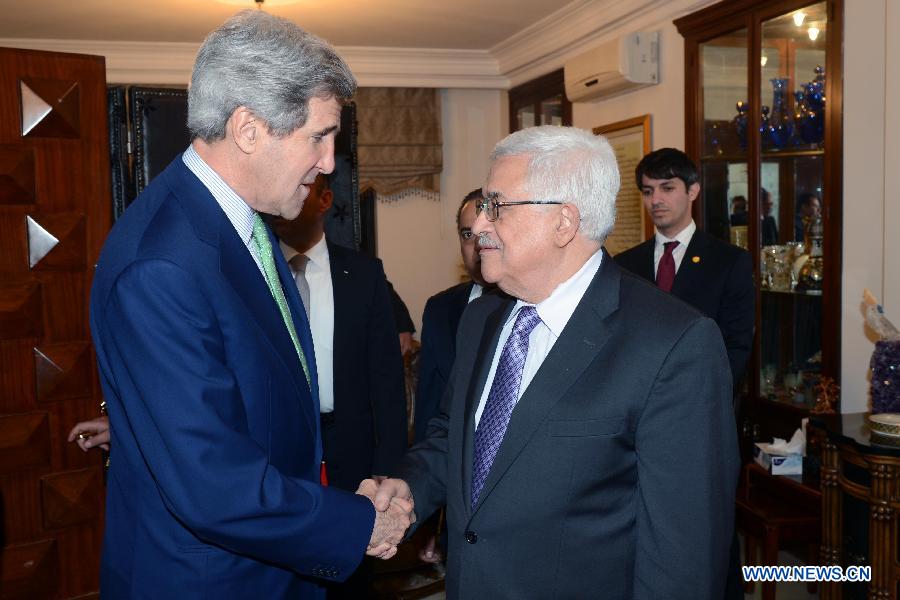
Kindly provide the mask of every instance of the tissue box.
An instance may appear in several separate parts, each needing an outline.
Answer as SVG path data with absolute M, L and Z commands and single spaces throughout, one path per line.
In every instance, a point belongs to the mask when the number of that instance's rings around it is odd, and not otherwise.
M 761 448 L 757 443 L 754 447 L 754 460 L 759 464 L 768 470 L 774 475 L 802 475 L 802 462 L 803 458 L 801 454 L 791 454 L 786 456 L 770 454 Z

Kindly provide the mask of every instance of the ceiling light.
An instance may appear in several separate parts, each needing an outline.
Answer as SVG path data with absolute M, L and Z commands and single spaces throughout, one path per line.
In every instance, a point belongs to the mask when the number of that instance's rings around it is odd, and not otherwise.
M 763 67 L 765 67 L 767 63 L 768 59 L 767 56 L 763 55 L 762 54 L 760 61 L 760 65 Z
M 793 19 L 795 26 L 800 27 L 803 23 L 806 15 L 803 11 L 798 11 L 793 14 Z
M 819 28 L 813 27 L 809 27 L 808 30 L 808 35 L 811 41 L 815 41 L 817 38 L 820 32 Z
M 279 6 L 299 3 L 302 0 L 216 0 L 220 3 L 245 7 L 250 7 L 257 6 L 258 8 Z

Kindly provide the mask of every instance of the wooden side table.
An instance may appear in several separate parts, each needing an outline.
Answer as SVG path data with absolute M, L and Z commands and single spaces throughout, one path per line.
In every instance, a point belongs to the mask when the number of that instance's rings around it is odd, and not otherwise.
M 872 600 L 897 600 L 900 571 L 898 564 L 898 540 L 897 512 L 900 507 L 900 439 L 897 446 L 891 445 L 890 440 L 873 440 L 868 427 L 867 413 L 852 413 L 843 415 L 813 416 L 809 425 L 824 432 L 826 437 L 823 443 L 821 476 L 823 521 L 821 559 L 823 564 L 844 566 L 871 565 L 872 579 L 868 584 L 855 584 L 867 587 L 867 597 Z M 838 600 L 844 597 L 848 584 L 824 582 L 819 596 L 824 600 Z
M 758 464 L 750 463 L 743 468 L 741 480 L 736 498 L 736 527 L 745 537 L 745 561 L 747 565 L 777 565 L 778 548 L 787 543 L 801 543 L 814 550 L 820 543 L 821 521 L 820 517 L 821 495 L 816 486 L 804 481 L 802 477 L 772 475 Z M 762 582 L 762 600 L 775 600 L 776 585 L 773 581 Z M 756 549 L 760 545 L 762 550 L 762 563 L 758 561 Z M 751 592 L 753 583 L 745 584 L 746 591 Z M 806 559 L 815 561 L 815 551 Z M 814 593 L 814 584 L 809 591 Z

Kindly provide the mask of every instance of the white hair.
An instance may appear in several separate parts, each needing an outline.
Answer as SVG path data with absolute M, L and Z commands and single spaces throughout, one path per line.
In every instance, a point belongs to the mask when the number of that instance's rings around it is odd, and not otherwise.
M 616 157 L 606 138 L 578 128 L 547 125 L 527 128 L 510 134 L 496 145 L 491 154 L 491 162 L 506 156 L 530 156 L 530 162 L 525 187 L 533 200 L 551 200 L 573 204 L 577 207 L 581 217 L 580 230 L 588 239 L 604 242 L 615 224 L 616 212 L 615 200 L 620 187 L 620 178 Z
M 270 132 L 277 136 L 284 136 L 303 126 L 308 116 L 308 103 L 312 97 L 347 99 L 356 91 L 356 81 L 349 68 L 330 45 L 287 20 L 256 9 L 240 11 L 207 37 L 197 55 L 188 92 L 188 126 L 192 137 L 209 142 L 224 138 L 226 123 L 236 108 L 245 106 L 266 123 Z

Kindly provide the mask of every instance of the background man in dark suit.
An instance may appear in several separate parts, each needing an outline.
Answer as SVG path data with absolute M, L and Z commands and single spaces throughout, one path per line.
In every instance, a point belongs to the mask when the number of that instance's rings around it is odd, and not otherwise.
M 476 238 L 472 230 L 476 217 L 476 204 L 482 200 L 481 187 L 468 193 L 458 207 L 456 220 L 463 266 L 470 280 L 453 286 L 429 298 L 424 309 L 418 380 L 415 401 L 415 442 L 422 441 L 426 436 L 428 422 L 438 414 L 440 405 L 455 357 L 457 328 L 462 314 L 469 302 L 480 297 L 485 289 L 493 289 L 492 285 L 486 283 L 481 275 L 480 260 Z M 440 562 L 446 549 L 445 529 L 440 540 L 441 551 L 436 551 L 437 541 L 435 536 L 429 537 L 418 556 L 425 562 Z M 431 519 L 439 530 L 443 528 L 436 518 Z
M 819 197 L 816 193 L 810 192 L 803 192 L 797 196 L 797 211 L 795 217 L 795 241 L 805 241 L 806 223 L 821 212 L 821 202 Z
M 429 298 L 424 309 L 418 380 L 415 401 L 415 442 L 425 439 L 428 421 L 438 414 L 438 409 L 454 360 L 456 344 L 456 331 L 463 312 L 469 302 L 481 296 L 484 287 L 493 287 L 486 283 L 481 274 L 480 261 L 475 234 L 471 231 L 475 220 L 475 206 L 483 198 L 479 187 L 465 196 L 458 209 L 456 220 L 463 264 L 469 280 L 453 286 Z
M 760 195 L 761 207 L 760 230 L 761 242 L 763 246 L 773 245 L 778 244 L 779 240 L 778 227 L 776 219 L 772 214 L 772 210 L 774 205 L 770 192 L 764 188 L 760 188 Z
M 390 297 L 381 261 L 328 241 L 324 234 L 324 221 L 334 199 L 325 175 L 320 175 L 311 189 L 299 217 L 291 221 L 275 218 L 272 225 L 303 296 L 301 277 L 306 280 L 312 335 L 316 353 L 324 456 L 329 484 L 354 492 L 362 479 L 391 472 L 406 449 L 406 412 L 403 368 Z M 305 262 L 302 274 L 298 266 Z
M 274 217 L 271 222 L 309 314 L 317 365 L 323 453 L 329 485 L 353 492 L 364 478 L 391 473 L 407 446 L 405 389 L 401 355 L 389 292 L 381 261 L 328 241 L 325 236 L 325 219 L 332 206 L 333 196 L 326 175 L 318 175 L 299 215 L 294 221 Z M 369 570 L 364 564 L 344 585 L 329 585 L 328 598 L 361 598 L 368 594 Z
M 642 194 L 644 205 L 656 228 L 655 237 L 615 256 L 615 260 L 621 266 L 668 291 L 717 322 L 726 346 L 733 381 L 736 389 L 743 377 L 751 349 L 755 318 L 755 294 L 750 256 L 748 252 L 698 230 L 691 216 L 691 208 L 700 191 L 699 176 L 695 165 L 686 154 L 674 148 L 664 148 L 646 155 L 635 169 L 635 181 Z
M 181 598 L 317 598 L 325 593 L 314 579 L 341 580 L 353 572 L 364 552 L 388 557 L 409 523 L 411 506 L 398 500 L 388 511 L 376 513 L 370 498 L 319 485 L 321 451 L 315 355 L 306 314 L 283 256 L 259 213 L 296 218 L 315 176 L 334 169 L 334 137 L 340 122 L 341 100 L 354 94 L 355 80 L 346 65 L 327 44 L 283 19 L 253 9 L 239 13 L 206 39 L 198 54 L 189 91 L 188 125 L 193 139 L 189 148 L 152 182 L 113 228 L 98 262 L 91 295 L 91 329 L 110 418 L 114 455 L 109 466 L 101 589 L 110 598 L 176 597 Z
M 439 416 L 431 422 L 428 438 L 410 450 L 395 478 L 381 482 L 375 505 L 385 507 L 389 499 L 412 498 L 422 517 L 446 501 L 449 542 L 447 588 L 448 598 L 501 598 L 720 599 L 732 529 L 738 458 L 727 357 L 715 323 L 638 278 L 625 274 L 600 247 L 613 227 L 619 178 L 614 154 L 606 140 L 578 129 L 544 126 L 520 130 L 497 144 L 473 231 L 479 236 L 483 276 L 513 298 L 486 295 L 469 305 L 459 324 L 456 359 Z

